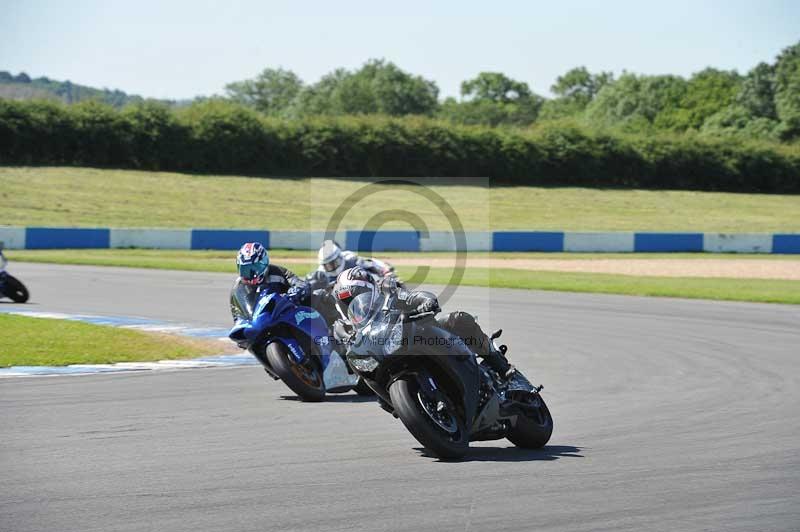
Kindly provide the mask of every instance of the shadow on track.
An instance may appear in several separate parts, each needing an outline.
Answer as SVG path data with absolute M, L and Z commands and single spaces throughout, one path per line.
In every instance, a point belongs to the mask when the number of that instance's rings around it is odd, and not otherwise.
M 466 462 L 470 461 L 485 462 L 517 462 L 540 461 L 552 461 L 564 457 L 583 458 L 584 454 L 579 454 L 583 448 L 573 446 L 555 445 L 548 445 L 538 450 L 524 449 L 512 446 L 506 447 L 471 447 L 467 455 L 458 460 L 441 460 L 427 453 L 425 449 L 420 447 L 413 448 L 422 456 L 431 458 L 438 462 Z
M 324 403 L 353 403 L 376 402 L 376 398 L 373 396 L 362 396 L 355 394 L 330 394 L 325 397 Z M 301 402 L 300 398 L 296 396 L 281 395 L 280 400 Z

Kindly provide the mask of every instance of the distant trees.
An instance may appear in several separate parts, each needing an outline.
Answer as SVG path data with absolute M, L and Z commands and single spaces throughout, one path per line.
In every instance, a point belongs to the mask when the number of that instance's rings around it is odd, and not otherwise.
M 596 96 L 602 88 L 613 81 L 613 74 L 609 72 L 603 72 L 596 74 L 590 73 L 584 66 L 572 69 L 563 75 L 558 77 L 555 83 L 551 86 L 550 90 L 557 97 L 544 102 L 541 115 L 541 119 L 553 119 L 575 117 L 581 114 Z
M 315 84 L 306 86 L 295 73 L 282 69 L 266 69 L 254 79 L 232 83 L 226 86 L 228 97 L 272 116 L 296 117 L 314 115 L 338 115 L 383 114 L 392 116 L 413 115 L 431 115 L 438 107 L 438 88 L 434 82 L 405 72 L 392 63 L 381 60 L 370 60 L 357 70 L 338 69 L 325 76 Z
M 776 112 L 781 124 L 780 134 L 782 138 L 794 138 L 800 136 L 800 42 L 787 48 L 778 56 L 775 67 L 775 92 L 774 96 Z
M 506 125 L 527 126 L 535 121 L 544 100 L 541 96 L 534 94 L 526 83 L 512 79 L 499 72 L 481 72 L 475 78 L 462 82 L 460 91 L 462 100 L 458 101 L 453 98 L 446 99 L 441 108 L 439 116 L 454 122 L 463 124 Z
M 602 126 L 619 126 L 629 129 L 646 129 L 652 127 L 666 126 L 671 123 L 670 112 L 678 107 L 686 92 L 686 81 L 681 77 L 669 75 L 655 76 L 640 76 L 625 72 L 618 80 L 604 87 L 586 109 L 586 120 Z
M 558 77 L 550 88 L 553 97 L 546 98 L 535 93 L 528 84 L 499 72 L 484 71 L 461 83 L 459 96 L 439 100 L 439 89 L 434 81 L 410 73 L 383 59 L 371 59 L 355 70 L 336 68 L 314 83 L 306 83 L 293 71 L 282 68 L 266 68 L 254 78 L 228 83 L 224 97 L 196 98 L 200 102 L 222 98 L 252 109 L 264 115 L 285 120 L 297 120 L 316 116 L 383 115 L 393 117 L 412 115 L 426 116 L 457 124 L 524 128 L 557 120 L 596 130 L 617 130 L 631 134 L 650 134 L 661 131 L 712 137 L 790 141 L 800 140 L 800 42 L 781 51 L 772 63 L 761 63 L 745 74 L 708 67 L 687 78 L 674 75 L 646 75 L 624 72 L 616 78 L 611 72 L 592 72 L 584 66 L 573 68 Z M 99 89 L 43 77 L 32 79 L 22 71 L 16 75 L 0 70 L 0 99 L 56 99 L 69 104 L 88 100 L 106 103 L 117 108 L 142 102 L 142 98 L 117 90 Z M 175 106 L 177 102 L 163 102 Z
M 773 64 L 761 63 L 745 75 L 709 67 L 686 78 L 673 75 L 642 75 L 624 72 L 617 78 L 610 72 L 591 72 L 584 66 L 573 68 L 558 77 L 551 87 L 552 98 L 545 98 L 535 93 L 526 82 L 512 78 L 501 72 L 482 72 L 461 83 L 459 98 L 438 99 L 438 88 L 434 82 L 404 71 L 389 61 L 372 59 L 356 70 L 336 69 L 312 84 L 306 84 L 292 71 L 281 69 L 266 69 L 255 78 L 229 84 L 226 88 L 228 98 L 253 108 L 267 115 L 290 119 L 313 116 L 378 114 L 392 116 L 417 115 L 434 116 L 456 124 L 527 127 L 540 122 L 567 119 L 590 127 L 618 129 L 630 133 L 665 131 L 680 133 L 692 131 L 705 136 L 756 138 L 770 140 L 790 140 L 800 137 L 800 47 L 799 43 L 782 51 Z
M 268 115 L 279 115 L 285 111 L 303 88 L 303 81 L 293 72 L 279 68 L 275 69 L 267 68 L 254 79 L 230 83 L 225 87 L 228 97 L 235 101 L 252 107 Z
M 333 115 L 385 114 L 390 116 L 415 115 L 432 115 L 437 108 L 439 90 L 435 82 L 407 73 L 391 62 L 373 59 L 364 64 L 360 69 L 353 71 L 338 69 L 324 77 L 317 83 L 302 90 L 288 113 L 292 116 L 307 116 L 312 114 Z
M 17 99 L 38 99 L 59 100 L 68 104 L 90 101 L 101 102 L 118 108 L 145 100 L 139 96 L 129 95 L 119 90 L 99 89 L 73 83 L 68 80 L 63 82 L 52 80 L 47 77 L 32 78 L 22 71 L 15 76 L 6 71 L 0 71 L 0 98 Z

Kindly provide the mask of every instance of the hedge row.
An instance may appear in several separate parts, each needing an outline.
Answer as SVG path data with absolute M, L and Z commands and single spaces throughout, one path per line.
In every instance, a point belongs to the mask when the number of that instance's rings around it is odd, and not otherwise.
M 527 131 L 458 126 L 421 118 L 392 119 L 377 117 L 320 118 L 289 122 L 269 119 L 249 109 L 221 101 L 208 101 L 174 111 L 150 102 L 116 111 L 95 102 L 70 106 L 44 102 L 23 102 L 0 100 L 0 165 L 70 165 L 233 174 L 297 176 L 382 176 L 405 177 L 430 176 L 489 176 L 498 184 L 535 185 L 566 185 L 794 193 L 800 191 L 800 151 L 797 147 L 702 140 L 692 135 L 658 138 L 623 136 L 588 131 L 573 124 L 552 124 Z

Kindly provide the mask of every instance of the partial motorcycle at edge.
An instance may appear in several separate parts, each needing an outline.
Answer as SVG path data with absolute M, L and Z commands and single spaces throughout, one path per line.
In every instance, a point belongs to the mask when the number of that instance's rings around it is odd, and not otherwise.
M 8 262 L 2 251 L 4 246 L 0 242 L 0 298 L 4 297 L 8 297 L 16 303 L 24 303 L 28 301 L 29 297 L 29 292 L 25 285 L 15 277 L 5 271 Z

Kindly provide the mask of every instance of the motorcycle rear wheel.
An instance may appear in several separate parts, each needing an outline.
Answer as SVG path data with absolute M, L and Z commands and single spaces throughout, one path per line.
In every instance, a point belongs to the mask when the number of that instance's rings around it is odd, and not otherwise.
M 17 303 L 24 303 L 28 301 L 29 297 L 29 292 L 25 286 L 18 280 L 10 274 L 6 274 L 5 285 L 3 289 L 3 294 L 12 300 Z
M 315 359 L 308 360 L 306 364 L 298 363 L 292 356 L 286 346 L 279 342 L 272 342 L 267 346 L 266 353 L 267 359 L 273 370 L 281 379 L 304 402 L 319 402 L 324 400 L 326 392 L 321 370 Z
M 454 432 L 449 432 L 441 422 L 437 423 L 423 405 L 420 387 L 414 376 L 408 376 L 395 381 L 389 388 L 390 397 L 396 413 L 408 430 L 430 453 L 439 458 L 448 459 L 455 459 L 463 457 L 468 452 L 469 438 L 463 423 L 457 415 L 448 413 L 451 423 L 454 427 Z
M 533 449 L 537 449 L 545 446 L 551 437 L 553 429 L 553 420 L 548 408 L 543 399 L 537 394 L 535 398 L 536 403 L 535 414 L 530 416 L 518 416 L 516 426 L 510 430 L 506 437 L 510 441 L 515 445 L 522 448 Z

